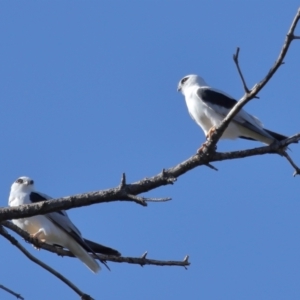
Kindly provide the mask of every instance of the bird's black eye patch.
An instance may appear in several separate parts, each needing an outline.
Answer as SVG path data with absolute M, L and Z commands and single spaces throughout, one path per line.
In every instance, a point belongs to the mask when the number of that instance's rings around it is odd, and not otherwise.
M 33 182 L 35 181 L 31 180 L 28 182 L 32 185 L 35 183 Z
M 190 77 L 186 77 L 181 80 L 181 85 L 185 83 L 189 78 Z
M 20 178 L 16 180 L 16 183 L 22 184 L 23 183 L 23 179 Z

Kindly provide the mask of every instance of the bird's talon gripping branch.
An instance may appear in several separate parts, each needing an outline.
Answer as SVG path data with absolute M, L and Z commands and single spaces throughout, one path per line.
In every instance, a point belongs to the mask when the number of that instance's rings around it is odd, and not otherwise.
M 209 130 L 206 136 L 206 139 L 209 140 L 214 132 L 216 131 L 216 127 L 214 126 L 212 126 Z
M 31 240 L 32 247 L 36 250 L 40 250 L 41 248 L 42 247 L 38 246 L 40 242 L 44 242 L 43 241 L 38 239 L 38 237 L 40 233 L 41 232 L 37 232 L 29 235 Z

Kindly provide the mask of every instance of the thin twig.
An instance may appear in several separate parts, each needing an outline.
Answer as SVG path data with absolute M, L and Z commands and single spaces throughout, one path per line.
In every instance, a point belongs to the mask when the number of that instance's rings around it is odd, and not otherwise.
M 209 163 L 208 163 L 204 164 L 204 165 L 216 171 L 218 171 L 218 169 Z
M 103 255 L 102 257 L 106 259 L 112 261 L 116 263 L 125 263 L 142 265 L 142 266 L 146 265 L 165 266 L 175 266 L 186 267 L 190 265 L 190 262 L 182 260 L 183 261 L 174 261 L 170 260 L 168 261 L 164 261 L 146 258 L 146 256 L 144 259 L 145 252 L 140 258 L 136 257 L 115 257 L 111 256 L 111 257 Z M 147 256 L 147 251 L 146 254 Z
M 295 171 L 294 171 L 293 175 L 295 178 L 295 176 L 300 174 L 300 170 L 299 168 L 293 161 L 289 155 L 285 150 L 284 150 L 280 152 L 279 150 L 279 152 L 280 155 L 284 156 L 293 167 Z
M 184 263 L 181 261 L 164 261 L 160 260 L 146 259 L 146 255 L 145 257 L 117 257 L 100 254 L 95 255 L 91 254 L 95 259 L 119 263 L 124 263 L 149 265 L 166 266 L 188 266 L 189 264 Z M 28 242 L 33 244 L 37 248 L 46 250 L 50 252 L 58 254 L 60 256 L 74 257 L 74 255 L 69 251 L 62 248 L 53 246 L 42 242 L 36 239 L 32 239 L 29 234 L 18 227 L 9 221 L 4 221 L 0 224 L 6 227 L 18 234 Z
M 119 187 L 120 189 L 124 189 L 126 186 L 126 175 L 127 174 L 123 173 L 122 174 L 120 185 Z
M 84 293 L 71 282 L 58 272 L 52 268 L 36 258 L 27 251 L 20 243 L 5 230 L 3 226 L 0 225 L 0 234 L 8 240 L 15 246 L 28 258 L 32 261 L 40 266 L 55 276 L 67 285 L 76 293 L 82 298 L 80 299 L 89 300 L 94 300 L 90 296 Z
M 169 197 L 161 198 L 147 198 L 134 195 L 128 194 L 127 195 L 129 199 L 143 202 L 164 202 L 172 200 L 173 199 Z
M 238 46 L 236 52 L 233 56 L 233 59 L 237 68 L 239 74 L 242 81 L 245 93 L 248 94 L 250 91 L 247 86 L 246 83 L 246 82 L 242 73 L 241 69 L 239 65 L 239 53 L 240 49 Z M 258 98 L 257 96 L 256 98 Z
M 18 294 L 6 287 L 1 284 L 0 283 L 0 288 L 11 294 L 17 298 L 18 299 L 24 300 L 24 298 L 19 294 Z

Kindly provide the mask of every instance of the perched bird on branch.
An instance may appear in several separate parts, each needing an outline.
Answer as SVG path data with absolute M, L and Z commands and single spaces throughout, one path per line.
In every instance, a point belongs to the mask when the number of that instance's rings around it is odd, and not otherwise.
M 42 215 L 38 215 L 26 218 L 12 220 L 12 222 L 23 230 L 27 231 L 31 236 L 45 243 L 68 249 L 71 252 L 78 258 L 92 271 L 96 273 L 101 269 L 99 263 L 88 253 L 91 253 L 97 256 L 97 253 L 108 255 L 117 256 L 121 255 L 118 251 L 93 242 L 83 238 L 80 232 L 70 220 L 65 210 L 48 213 Z M 8 202 L 9 206 L 16 206 L 44 201 L 51 199 L 49 196 L 35 191 L 34 182 L 31 178 L 23 176 L 19 178 L 12 184 Z
M 217 89 L 215 89 L 207 85 L 203 78 L 197 75 L 188 75 L 181 79 L 178 85 L 178 91 L 181 91 L 185 98 L 189 113 L 192 119 L 201 127 L 205 134 L 207 139 L 209 139 L 217 126 L 222 122 L 225 117 L 237 102 L 237 101 L 227 94 Z M 245 110 L 241 109 L 235 116 L 226 129 L 221 137 L 224 139 L 233 139 L 240 138 L 257 141 L 268 144 L 286 139 L 287 137 L 278 133 L 265 129 L 259 119 L 247 113 Z M 198 150 L 199 152 L 202 147 Z

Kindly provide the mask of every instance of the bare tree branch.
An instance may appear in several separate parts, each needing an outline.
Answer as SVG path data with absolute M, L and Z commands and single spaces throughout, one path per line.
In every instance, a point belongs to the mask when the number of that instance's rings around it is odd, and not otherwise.
M 18 299 L 24 300 L 24 298 L 19 294 L 18 294 L 11 290 L 1 284 L 0 283 L 0 288 L 11 294 L 17 298 Z
M 278 154 L 285 157 L 295 170 L 294 176 L 300 173 L 300 168 L 295 164 L 286 151 L 286 147 L 291 144 L 300 140 L 300 133 L 279 142 L 267 146 L 244 150 L 223 153 L 219 153 L 215 151 L 217 143 L 231 121 L 247 102 L 254 98 L 258 98 L 257 95 L 260 91 L 269 81 L 283 63 L 284 65 L 284 59 L 288 51 L 292 41 L 300 38 L 294 34 L 298 22 L 300 18 L 300 9 L 299 9 L 292 23 L 278 57 L 275 63 L 266 76 L 249 90 L 239 64 L 239 47 L 233 58 L 242 81 L 245 94 L 230 111 L 221 123 L 212 134 L 210 139 L 206 142 L 200 153 L 195 155 L 173 167 L 168 169 L 164 169 L 158 174 L 149 178 L 145 178 L 137 182 L 127 184 L 125 173 L 122 176 L 119 186 L 114 188 L 55 199 L 16 207 L 4 208 L 0 208 L 0 234 L 8 240 L 22 252 L 26 256 L 31 260 L 61 280 L 80 296 L 82 300 L 93 300 L 90 296 L 82 292 L 72 283 L 56 271 L 33 256 L 13 237 L 9 234 L 3 226 L 12 230 L 37 247 L 57 254 L 61 256 L 67 256 L 74 257 L 70 251 L 43 243 L 35 239 L 32 239 L 29 234 L 25 232 L 7 220 L 28 217 L 39 214 L 43 214 L 60 210 L 108 202 L 119 201 L 125 201 L 137 203 L 143 206 L 147 206 L 147 202 L 162 202 L 171 200 L 171 198 L 147 198 L 139 196 L 141 194 L 165 185 L 173 184 L 179 177 L 192 169 L 202 165 L 207 166 L 214 170 L 218 170 L 210 163 L 218 161 L 241 158 L 252 156 L 268 154 Z M 181 261 L 160 261 L 147 258 L 147 251 L 140 257 L 117 257 L 102 255 L 97 256 L 92 254 L 94 258 L 106 261 L 144 265 L 171 266 L 182 266 L 185 268 L 190 265 L 188 255 Z M 6 288 L 2 284 L 0 287 L 20 299 L 24 299 L 21 296 Z
M 99 260 L 108 261 L 119 263 L 123 263 L 136 264 L 143 266 L 144 265 L 169 266 L 179 266 L 186 267 L 191 264 L 187 261 L 165 261 L 150 259 L 146 259 L 147 251 L 144 255 L 139 258 L 135 257 L 117 257 L 100 254 L 95 255 L 91 254 L 94 258 Z M 50 252 L 58 254 L 59 256 L 63 256 L 74 257 L 74 255 L 69 251 L 62 248 L 53 246 L 39 241 L 39 240 L 32 238 L 29 234 L 18 227 L 11 222 L 7 221 L 4 221 L 0 224 L 6 227 L 18 234 L 28 242 L 32 244 L 37 248 L 46 250 Z
M 295 172 L 294 170 L 293 176 L 295 177 L 295 176 L 300 174 L 300 170 L 298 166 L 296 165 L 288 154 L 284 149 L 283 151 L 279 151 L 279 155 L 280 154 L 285 157 L 288 161 L 294 168 Z
M 126 197 L 130 197 L 130 195 L 137 195 L 158 188 L 158 187 L 174 183 L 178 177 L 195 168 L 202 165 L 207 165 L 208 162 L 213 162 L 231 159 L 245 158 L 246 157 L 260 155 L 279 153 L 279 151 L 287 146 L 300 140 L 300 132 L 298 134 L 272 145 L 239 151 L 227 152 L 224 153 L 214 152 L 207 155 L 202 154 L 200 155 L 197 154 L 173 167 L 164 170 L 158 174 L 149 178 L 145 178 L 137 182 L 130 184 L 126 184 Z M 91 204 L 118 201 L 123 197 L 122 192 L 120 192 L 120 186 L 110 189 L 82 194 L 36 203 L 14 207 L 6 207 L 0 209 L 0 221 L 28 217 L 39 214 L 43 214 L 59 210 L 91 205 Z M 148 201 L 150 199 L 140 197 L 136 198 L 136 202 Z M 160 203 L 163 199 L 159 199 Z
M 238 46 L 236 52 L 233 56 L 233 59 L 237 68 L 239 74 L 242 81 L 244 90 L 247 95 L 250 91 L 248 88 L 245 80 L 240 67 L 239 64 L 239 53 L 240 49 Z M 260 98 L 256 96 L 255 96 L 255 98 Z
M 15 246 L 28 258 L 32 261 L 40 266 L 55 276 L 67 285 L 84 300 L 94 300 L 90 296 L 84 293 L 72 283 L 58 272 L 52 268 L 36 258 L 27 251 L 17 240 L 8 233 L 4 227 L 0 225 L 0 234 L 8 240 Z
M 296 15 L 286 36 L 286 38 L 279 55 L 275 63 L 266 76 L 248 92 L 248 89 L 243 76 L 240 70 L 238 63 L 238 51 L 234 58 L 240 75 L 242 79 L 243 85 L 246 92 L 245 94 L 230 111 L 221 123 L 212 134 L 210 140 L 205 143 L 205 147 L 202 148 L 200 155 L 211 153 L 213 152 L 218 141 L 228 126 L 231 121 L 237 113 L 241 110 L 244 105 L 252 99 L 256 97 L 260 90 L 265 86 L 275 73 L 279 67 L 283 64 L 283 61 L 291 43 L 294 40 L 299 38 L 293 34 L 300 18 L 300 8 L 299 8 Z
M 272 144 L 268 146 L 245 150 L 225 153 L 219 153 L 215 152 L 217 142 L 232 119 L 245 104 L 256 96 L 259 91 L 265 86 L 281 65 L 292 41 L 300 38 L 294 35 L 294 31 L 300 18 L 300 9 L 299 9 L 288 32 L 287 36 L 278 58 L 274 65 L 264 79 L 257 84 L 249 91 L 239 66 L 238 58 L 239 48 L 234 59 L 243 83 L 244 88 L 246 93 L 228 114 L 212 135 L 210 140 L 206 142 L 206 145 L 200 153 L 167 170 L 163 169 L 162 172 L 150 178 L 145 178 L 137 182 L 127 185 L 125 173 L 122 176 L 120 185 L 115 188 L 52 200 L 17 207 L 5 208 L 0 209 L 0 221 L 6 221 L 1 223 L 20 234 L 26 240 L 30 240 L 28 234 L 17 228 L 12 229 L 13 224 L 4 220 L 28 217 L 38 214 L 43 214 L 63 209 L 67 209 L 99 203 L 118 201 L 131 201 L 146 207 L 148 201 L 166 201 L 170 198 L 148 199 L 137 195 L 154 189 L 164 185 L 173 184 L 179 176 L 198 166 L 205 165 L 215 169 L 210 163 L 216 161 L 240 158 L 251 156 L 267 154 L 279 154 L 285 157 L 295 169 L 294 175 L 300 174 L 300 170 L 285 151 L 286 147 L 292 143 L 300 141 L 300 133 L 277 143 Z M 76 292 L 83 300 L 92 299 L 89 295 L 85 294 L 60 274 L 32 256 L 25 248 L 20 245 L 16 239 L 9 235 L 5 229 L 0 224 L 0 234 L 10 241 L 26 255 L 31 260 L 43 267 L 61 280 Z M 138 264 L 142 266 L 147 264 L 158 265 L 182 266 L 186 268 L 190 264 L 187 256 L 181 261 L 161 261 L 146 259 L 147 251 L 140 258 L 126 257 L 115 257 L 101 256 L 100 259 L 117 262 L 125 262 L 134 264 Z M 68 251 L 31 240 L 32 243 L 38 247 L 57 253 L 59 255 L 72 256 L 72 254 Z

